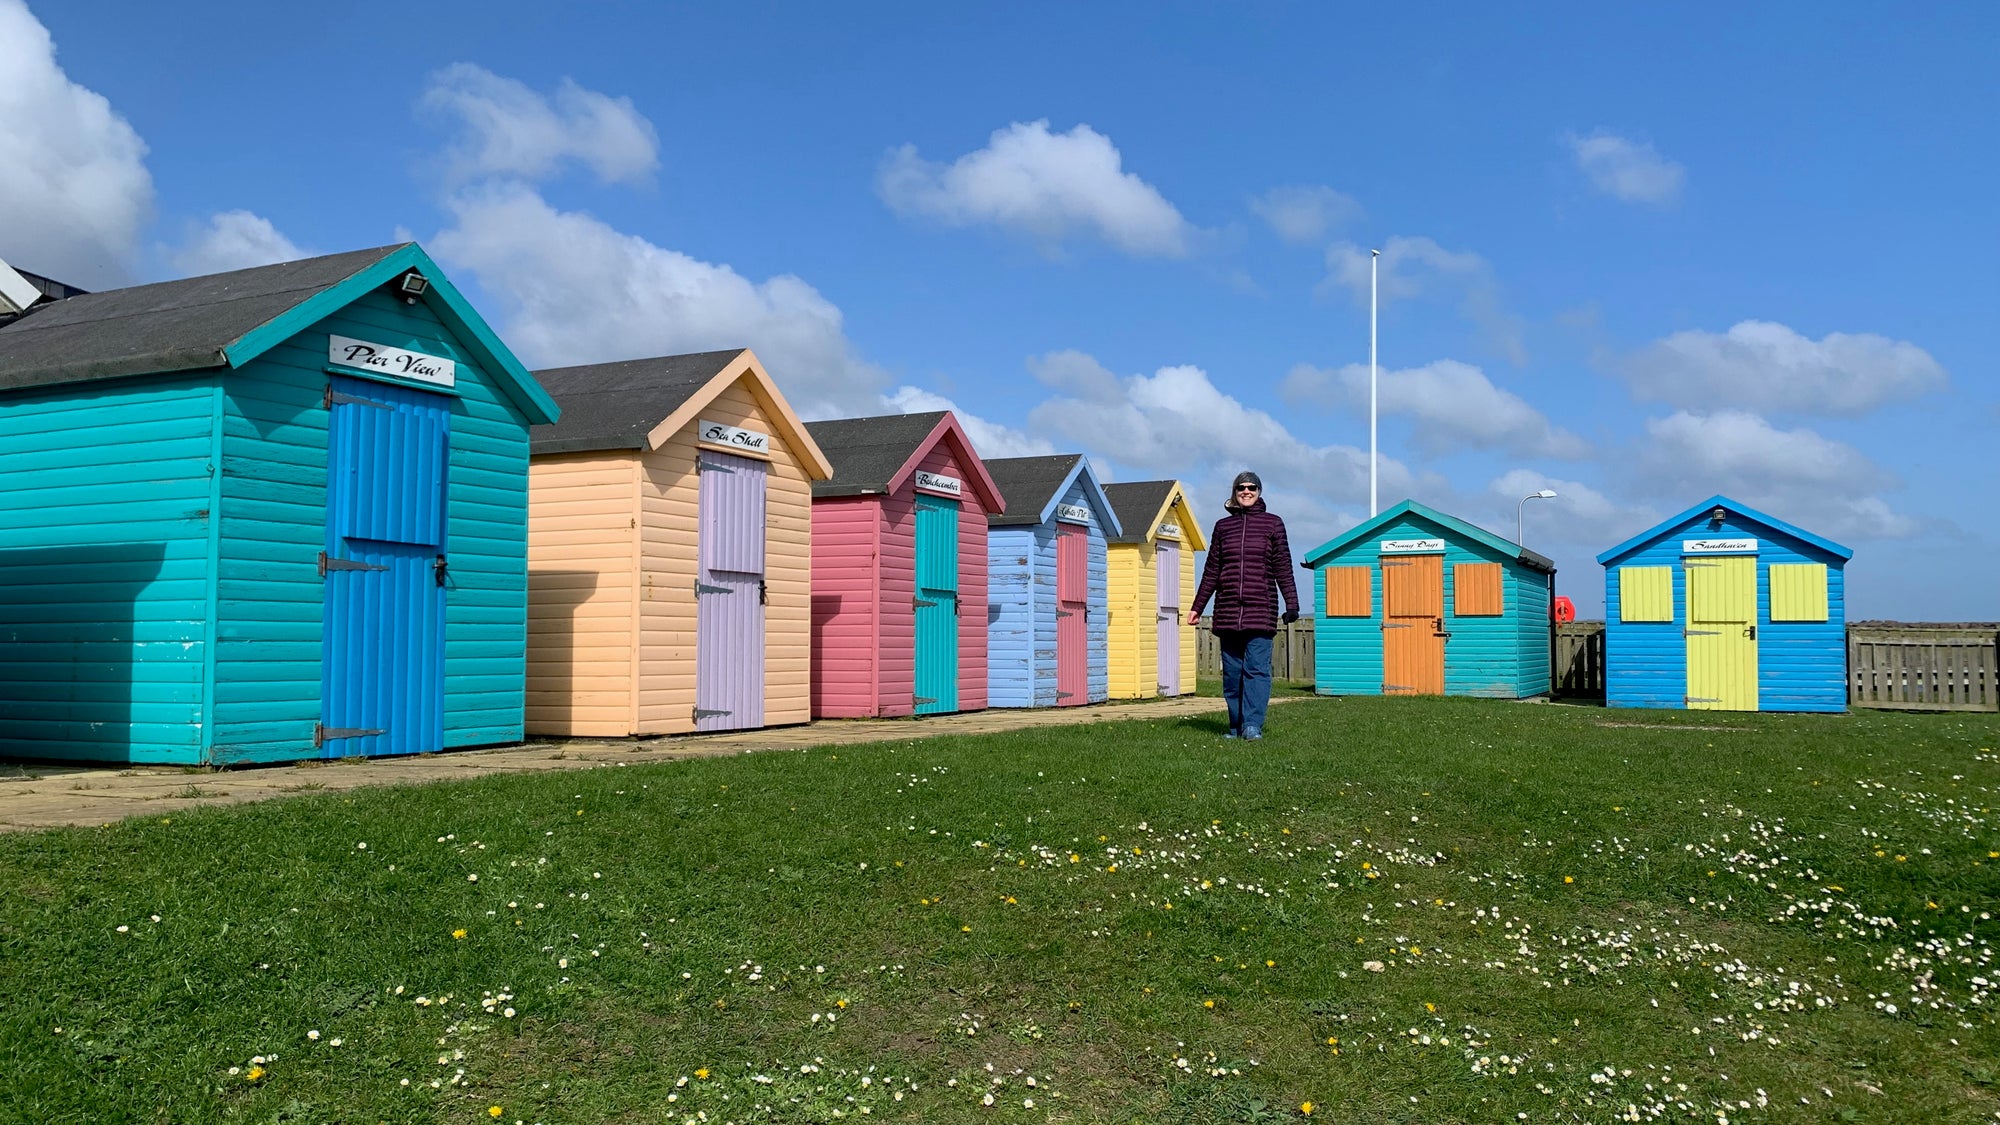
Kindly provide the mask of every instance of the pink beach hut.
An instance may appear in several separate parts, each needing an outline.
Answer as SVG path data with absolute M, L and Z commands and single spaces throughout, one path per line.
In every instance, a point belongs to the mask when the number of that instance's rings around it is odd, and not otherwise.
M 808 431 L 833 468 L 833 476 L 812 485 L 811 707 L 814 718 L 890 717 L 981 710 L 988 706 L 987 519 L 1004 510 L 1004 501 L 958 420 L 949 411 L 807 423 Z

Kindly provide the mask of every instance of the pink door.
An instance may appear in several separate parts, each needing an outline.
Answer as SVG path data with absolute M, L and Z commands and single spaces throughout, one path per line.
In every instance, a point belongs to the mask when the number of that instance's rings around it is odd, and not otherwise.
M 1059 707 L 1088 703 L 1088 557 L 1089 535 L 1087 528 L 1065 523 L 1057 523 L 1057 605 L 1056 702 Z
M 763 726 L 764 688 L 765 517 L 767 465 L 759 460 L 704 450 L 698 452 L 700 524 L 698 547 L 695 725 L 701 732 Z
M 1177 696 L 1183 690 L 1180 682 L 1181 656 L 1180 650 L 1182 609 L 1181 603 L 1179 549 L 1176 543 L 1158 542 L 1155 551 L 1158 620 L 1157 660 L 1158 664 L 1157 686 L 1162 696 Z

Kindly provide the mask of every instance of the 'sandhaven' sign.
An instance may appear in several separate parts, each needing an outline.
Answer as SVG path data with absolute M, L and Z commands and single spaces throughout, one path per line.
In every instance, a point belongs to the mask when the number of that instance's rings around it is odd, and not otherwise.
M 445 387 L 455 386 L 455 364 L 454 360 L 337 335 L 329 335 L 329 362 L 368 371 Z
M 962 495 L 963 485 L 961 479 L 919 470 L 915 473 L 914 480 L 915 487 L 949 494 L 955 496 Z
M 1755 538 L 1713 538 L 1709 539 L 1689 539 L 1683 541 L 1683 554 L 1740 553 L 1757 553 L 1759 549 L 1759 541 Z
M 1442 538 L 1427 538 L 1423 539 L 1380 540 L 1380 553 L 1415 553 L 1442 552 L 1446 545 Z
M 762 453 L 769 453 L 769 435 L 717 422 L 699 421 L 699 437 L 702 442 Z
M 1087 524 L 1091 523 L 1091 510 L 1086 506 L 1067 504 L 1058 504 L 1055 514 L 1058 520 Z

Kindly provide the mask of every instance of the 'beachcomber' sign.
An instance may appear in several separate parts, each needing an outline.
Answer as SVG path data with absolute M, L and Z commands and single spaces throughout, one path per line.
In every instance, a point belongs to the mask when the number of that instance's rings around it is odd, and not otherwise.
M 1056 519 L 1085 524 L 1091 523 L 1091 512 L 1087 506 L 1068 504 L 1059 504 L 1056 509 Z
M 445 387 L 455 386 L 455 362 L 450 359 L 369 342 L 338 335 L 329 335 L 329 362 L 341 365 Z
M 962 495 L 963 486 L 961 479 L 920 470 L 916 472 L 914 482 L 916 487 L 958 496 Z
M 1442 538 L 1425 538 L 1423 539 L 1401 539 L 1380 541 L 1380 551 L 1385 554 L 1394 553 L 1419 553 L 1442 552 L 1446 545 Z
M 1713 538 L 1683 540 L 1683 554 L 1748 553 L 1757 553 L 1759 549 L 1759 541 L 1755 538 Z
M 762 453 L 769 453 L 769 435 L 717 422 L 702 420 L 699 424 L 699 435 L 702 442 Z

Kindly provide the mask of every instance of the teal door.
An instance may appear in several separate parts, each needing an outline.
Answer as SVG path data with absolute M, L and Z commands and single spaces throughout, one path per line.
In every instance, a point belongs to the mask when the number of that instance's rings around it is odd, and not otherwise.
M 958 709 L 958 539 L 959 501 L 921 494 L 916 497 L 915 555 L 916 559 L 915 619 L 915 712 L 919 714 L 949 713 Z

